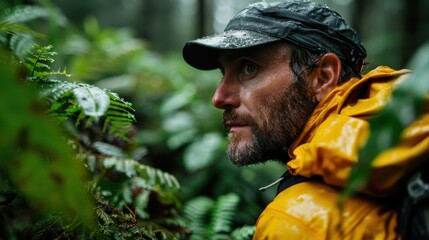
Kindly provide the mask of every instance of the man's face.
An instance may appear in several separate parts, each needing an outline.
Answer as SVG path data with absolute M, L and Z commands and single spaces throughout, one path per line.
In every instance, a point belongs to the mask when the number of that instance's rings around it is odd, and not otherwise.
M 224 110 L 224 125 L 229 131 L 229 142 L 227 150 L 229 157 L 233 163 L 240 166 L 263 162 L 272 159 L 276 159 L 285 162 L 289 159 L 287 151 L 290 146 L 314 109 L 315 103 L 309 100 L 311 95 L 308 91 L 304 81 L 297 81 L 290 67 L 290 51 L 285 43 L 273 43 L 267 45 L 241 50 L 226 50 L 219 55 L 220 66 L 223 77 L 212 99 L 213 105 Z

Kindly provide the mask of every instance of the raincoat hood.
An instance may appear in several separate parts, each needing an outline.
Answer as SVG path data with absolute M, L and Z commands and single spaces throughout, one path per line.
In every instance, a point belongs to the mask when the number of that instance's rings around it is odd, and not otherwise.
M 308 177 L 317 175 L 322 177 L 325 183 L 336 186 L 345 186 L 351 169 L 358 160 L 358 152 L 365 142 L 369 135 L 369 126 L 368 119 L 381 110 L 389 99 L 396 85 L 406 78 L 408 70 L 395 71 L 387 67 L 380 67 L 366 74 L 362 79 L 353 78 L 334 89 L 320 102 L 300 134 L 289 149 L 291 159 L 286 165 L 291 174 Z M 416 121 L 403 132 L 401 141 L 399 145 L 380 154 L 372 163 L 373 170 L 372 177 L 363 191 L 370 194 L 379 196 L 388 195 L 394 193 L 400 179 L 411 171 L 427 157 L 429 152 L 429 115 L 427 112 Z

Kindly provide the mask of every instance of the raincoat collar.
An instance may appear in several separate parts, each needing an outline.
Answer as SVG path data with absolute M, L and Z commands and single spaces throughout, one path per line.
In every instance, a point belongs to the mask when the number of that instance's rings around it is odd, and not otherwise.
M 289 149 L 289 155 L 291 159 L 295 158 L 293 152 L 298 146 L 311 140 L 320 124 L 331 114 L 340 113 L 349 100 L 353 100 L 350 98 L 357 98 L 359 90 L 367 83 L 382 78 L 397 77 L 411 72 L 406 69 L 398 70 L 394 70 L 386 66 L 381 66 L 369 72 L 361 78 L 354 77 L 349 80 L 342 83 L 335 88 L 325 96 L 315 109 L 298 137 L 294 141 Z M 364 115 L 372 115 L 379 111 L 384 105 L 381 101 L 380 103 L 368 107 L 355 114 Z

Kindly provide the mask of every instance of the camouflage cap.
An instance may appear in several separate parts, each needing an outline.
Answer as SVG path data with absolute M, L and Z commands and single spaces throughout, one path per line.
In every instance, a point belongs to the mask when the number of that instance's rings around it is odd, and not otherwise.
M 183 49 L 183 56 L 185 61 L 193 67 L 203 70 L 208 70 L 218 68 L 218 58 L 219 50 L 224 49 L 238 49 L 251 47 L 276 41 L 283 40 L 290 42 L 311 51 L 323 53 L 335 53 L 345 64 L 349 66 L 355 71 L 359 72 L 366 56 L 366 50 L 362 45 L 358 35 L 354 29 L 350 27 L 338 13 L 332 10 L 327 6 L 309 1 L 295 0 L 273 3 L 261 2 L 252 4 L 240 11 L 232 18 L 223 32 L 219 34 L 209 36 L 191 41 L 186 44 Z

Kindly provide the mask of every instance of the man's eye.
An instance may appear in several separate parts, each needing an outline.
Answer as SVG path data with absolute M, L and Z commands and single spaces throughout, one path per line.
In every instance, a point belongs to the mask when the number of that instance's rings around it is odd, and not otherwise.
M 244 65 L 244 74 L 248 75 L 254 73 L 257 69 L 257 68 L 254 64 L 248 63 Z

